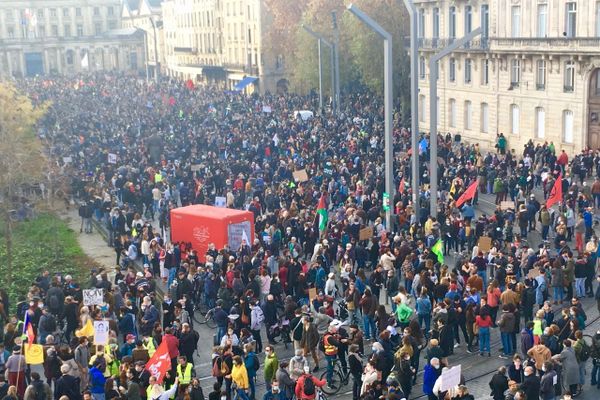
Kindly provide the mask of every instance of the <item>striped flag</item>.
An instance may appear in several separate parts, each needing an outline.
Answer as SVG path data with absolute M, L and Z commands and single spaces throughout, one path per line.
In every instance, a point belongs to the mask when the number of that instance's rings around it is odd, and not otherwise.
M 317 209 L 317 213 L 319 217 L 319 231 L 323 231 L 326 229 L 328 220 L 328 215 L 326 207 L 325 196 L 322 194 L 319 200 L 318 206 Z

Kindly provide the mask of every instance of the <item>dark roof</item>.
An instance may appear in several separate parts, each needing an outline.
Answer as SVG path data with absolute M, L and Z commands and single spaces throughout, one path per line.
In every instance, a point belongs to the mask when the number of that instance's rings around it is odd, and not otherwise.
M 149 6 L 153 8 L 160 8 L 161 6 L 162 0 L 146 0 Z
M 140 1 L 141 0 L 125 0 L 125 2 L 128 8 L 131 12 L 135 11 L 139 9 Z

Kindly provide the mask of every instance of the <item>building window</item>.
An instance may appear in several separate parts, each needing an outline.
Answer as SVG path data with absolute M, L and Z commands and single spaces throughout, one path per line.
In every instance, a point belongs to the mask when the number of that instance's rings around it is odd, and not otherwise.
M 38 37 L 42 38 L 46 36 L 46 30 L 45 25 L 38 25 L 37 27 L 38 33 Z
M 454 99 L 450 99 L 449 102 L 449 126 L 455 128 L 456 126 L 456 100 Z
M 63 8 L 63 15 L 64 17 L 68 17 L 70 14 L 69 9 L 67 8 Z
M 541 139 L 545 138 L 545 110 L 541 107 L 537 107 L 535 110 L 535 134 L 536 138 Z
M 71 35 L 71 29 L 69 24 L 65 24 L 64 27 L 64 36 L 66 37 L 70 37 Z
M 577 15 L 577 4 L 574 2 L 567 2 L 566 5 L 566 14 L 565 33 L 567 37 L 576 37 L 577 33 L 576 29 Z
M 66 54 L 66 62 L 68 65 L 72 65 L 73 63 L 74 55 L 73 57 L 73 52 L 72 50 L 68 50 Z
M 55 8 L 51 8 L 50 11 L 50 16 L 53 17 L 57 17 L 57 10 Z
M 96 23 L 94 24 L 95 34 L 96 36 L 100 35 L 102 32 L 102 24 L 100 23 Z
M 472 6 L 468 5 L 466 6 L 465 7 L 465 15 L 464 24 L 465 35 L 471 32 L 472 28 Z
M 449 81 L 451 82 L 455 82 L 456 78 L 456 61 L 454 58 L 450 58 L 449 61 Z
M 600 96 L 600 70 L 596 70 L 595 74 L 595 91 L 594 95 L 596 96 Z
M 114 10 L 113 6 L 109 6 L 108 8 L 107 6 L 107 15 L 109 16 L 113 16 L 114 14 Z
M 59 35 L 58 32 L 58 26 L 56 25 L 52 25 L 51 28 L 51 34 L 53 37 L 57 37 Z
M 448 38 L 453 39 L 456 37 L 456 8 L 453 6 L 449 8 L 449 22 L 448 20 L 449 26 Z
M 563 113 L 563 141 L 566 143 L 573 143 L 573 112 L 569 110 L 564 110 Z
M 83 25 L 81 24 L 77 24 L 76 28 L 77 34 L 77 36 L 83 36 L 84 34 L 83 29 Z
M 75 10 L 75 14 L 77 17 L 81 17 L 82 15 L 82 11 L 80 7 L 77 7 Z
M 38 9 L 37 12 L 37 16 L 39 19 L 43 19 L 45 15 L 44 10 L 45 9 Z
M 419 78 L 421 79 L 425 79 L 425 59 L 422 55 L 419 59 Z
M 489 108 L 487 103 L 481 103 L 481 123 L 480 121 L 481 127 L 481 132 L 486 133 L 488 133 L 489 129 Z
M 464 129 L 467 130 L 471 130 L 472 128 L 472 122 L 471 124 L 472 118 L 472 105 L 471 101 L 466 100 L 464 104 Z
M 575 67 L 575 65 L 574 61 L 568 61 L 565 63 L 564 80 L 564 92 L 573 92 L 574 90 Z
M 513 88 L 518 87 L 520 83 L 521 69 L 521 60 L 517 59 L 513 59 L 511 62 L 511 88 Z
M 98 16 L 100 15 L 100 11 L 99 7 L 93 7 L 93 14 L 94 16 Z
M 7 29 L 8 38 L 12 38 L 11 39 L 15 37 L 15 31 L 13 26 L 8 26 Z
M 435 40 L 439 38 L 439 7 L 438 9 L 437 7 L 433 9 L 432 18 L 432 27 L 433 33 L 432 31 L 432 36 Z
M 419 118 L 420 122 L 425 122 L 426 103 L 426 99 L 424 95 L 420 95 L 419 98 L 419 109 L 418 107 Z
M 481 18 L 482 38 L 486 40 L 489 36 L 489 5 L 485 4 L 481 6 Z
M 481 69 L 482 73 L 481 78 L 481 84 L 484 85 L 488 85 L 489 83 L 489 59 L 483 59 Z
M 547 37 L 547 4 L 538 4 L 537 9 L 537 37 L 542 38 Z
M 595 31 L 595 33 L 597 37 L 600 36 L 600 1 L 597 1 L 596 4 Z
M 536 63 L 536 90 L 545 90 L 546 76 L 546 65 L 545 60 L 538 60 Z
M 470 59 L 465 59 L 464 81 L 466 83 L 471 83 L 472 75 L 472 60 Z
M 116 29 L 116 21 L 109 21 L 108 24 L 108 28 L 109 30 L 113 30 Z
M 418 12 L 418 37 L 420 38 L 424 38 L 425 36 L 425 11 L 422 7 Z
M 521 23 L 520 22 L 521 12 L 520 6 L 516 5 L 511 7 L 511 36 L 515 38 L 520 36 L 520 27 Z
M 519 134 L 520 116 L 520 111 L 518 106 L 514 104 L 513 103 L 510 107 L 511 125 L 511 133 L 514 134 Z

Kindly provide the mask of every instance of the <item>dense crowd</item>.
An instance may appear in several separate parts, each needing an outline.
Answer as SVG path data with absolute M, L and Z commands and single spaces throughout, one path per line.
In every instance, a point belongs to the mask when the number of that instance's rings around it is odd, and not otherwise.
M 109 245 L 115 249 L 117 270 L 92 271 L 88 283 L 42 272 L 24 299 L 2 297 L 3 343 L 0 349 L 0 372 L 6 372 L 6 383 L 0 376 L 0 398 L 18 399 L 205 399 L 193 358 L 199 349 L 198 314 L 215 325 L 210 372 L 215 381 L 209 400 L 255 399 L 258 379 L 267 385 L 263 400 L 309 400 L 339 391 L 347 376 L 355 399 L 410 399 L 424 358 L 422 391 L 430 399 L 471 399 L 464 377 L 448 388 L 442 375 L 452 367 L 449 357 L 460 350 L 462 336 L 465 352 L 491 357 L 490 334 L 499 330 L 506 364 L 490 380 L 493 399 L 555 399 L 579 394 L 591 367 L 591 384 L 600 386 L 600 332 L 585 340 L 585 297 L 595 297 L 600 308 L 600 291 L 594 291 L 598 246 L 594 213 L 600 206 L 600 155 L 590 150 L 571 156 L 551 143 L 528 143 L 522 150 L 512 149 L 503 134 L 497 135 L 496 150 L 486 152 L 450 133 L 438 137 L 439 204 L 436 210 L 429 210 L 429 136 L 422 135 L 419 155 L 410 154 L 410 133 L 396 116 L 394 128 L 394 186 L 392 226 L 385 226 L 383 166 L 383 105 L 378 97 L 368 94 L 347 95 L 338 116 L 328 113 L 305 119 L 296 111 L 316 109 L 314 98 L 289 95 L 243 95 L 166 80 L 157 85 L 122 76 L 98 75 L 74 79 L 28 80 L 17 83 L 36 102 L 52 101 L 49 112 L 40 125 L 39 135 L 69 183 L 67 205 L 77 204 L 83 232 L 92 233 L 94 218 L 109 234 Z M 198 254 L 190 244 L 169 241 L 170 209 L 191 204 L 214 204 L 216 197 L 226 197 L 226 207 L 251 210 L 255 215 L 255 239 L 236 248 L 210 246 L 206 254 Z M 489 216 L 477 210 L 478 194 L 457 207 L 457 200 L 475 182 L 479 193 L 494 194 L 497 207 Z M 32 339 L 44 346 L 43 375 L 25 362 L 23 350 Z M 109 344 L 96 347 L 88 329 L 92 320 L 110 322 Z M 410 188 L 410 156 L 419 156 L 421 193 L 415 205 Z M 83 306 L 82 287 L 103 288 L 103 305 Z M 164 348 L 172 367 L 164 374 L 155 374 L 152 358 Z M 295 353 L 291 359 L 278 359 L 279 340 L 293 345 Z M 555 186 L 561 185 L 560 203 L 546 208 L 546 199 L 556 195 Z M 305 168 L 309 181 L 297 182 L 292 174 Z M 325 227 L 316 209 L 320 202 L 326 209 Z M 365 227 L 373 227 L 370 237 L 360 237 Z

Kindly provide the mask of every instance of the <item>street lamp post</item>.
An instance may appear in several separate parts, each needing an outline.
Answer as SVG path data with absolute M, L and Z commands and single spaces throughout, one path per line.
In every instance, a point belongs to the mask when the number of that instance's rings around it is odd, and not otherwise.
M 464 45 L 474 38 L 482 33 L 482 28 L 479 27 L 443 49 L 430 57 L 429 64 L 430 108 L 430 173 L 430 215 L 437 216 L 438 169 L 437 154 L 438 156 L 437 125 L 437 90 L 438 70 L 437 65 L 438 61 Z
M 347 9 L 353 13 L 356 17 L 380 36 L 384 41 L 384 92 L 385 122 L 385 188 L 390 202 L 393 202 L 395 189 L 393 171 L 394 173 L 393 142 L 393 131 L 392 127 L 393 119 L 393 69 L 392 46 L 392 35 L 386 31 L 375 21 L 352 4 L 350 4 Z M 394 205 L 390 204 L 386 212 L 386 227 L 389 232 L 393 230 L 391 218 L 392 216 L 391 207 Z
M 314 31 L 303 23 L 302 27 L 305 31 L 313 37 L 317 39 L 318 43 L 319 61 L 319 103 L 321 114 L 323 110 L 322 96 L 322 63 L 321 50 L 322 44 L 326 45 L 330 50 L 331 76 L 331 94 L 334 104 L 332 108 L 335 114 L 335 74 L 334 53 L 334 49 L 333 44 L 324 38 L 321 34 Z
M 417 21 L 418 15 L 413 0 L 404 0 L 405 5 L 409 13 L 410 21 L 410 60 L 411 90 L 411 138 L 412 160 L 411 168 L 412 174 L 412 195 L 415 219 L 415 223 L 419 224 L 419 213 L 420 209 L 419 200 L 419 158 L 418 139 L 419 135 L 418 118 L 418 60 Z
M 160 61 L 158 57 L 157 31 L 156 24 L 153 17 L 151 16 L 149 17 L 153 28 L 154 45 L 155 65 L 155 79 L 157 83 L 159 81 L 160 69 Z
M 334 35 L 334 45 L 335 67 L 335 107 L 336 105 L 335 112 L 336 114 L 339 113 L 340 103 L 340 88 L 339 65 L 339 30 L 337 22 L 337 15 L 336 11 L 332 11 L 332 20 Z

